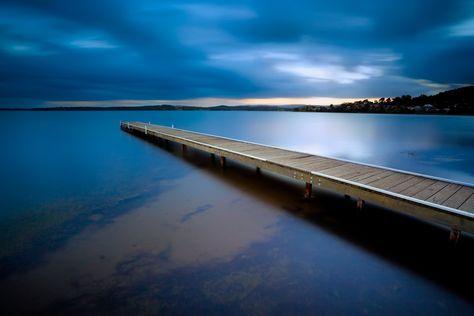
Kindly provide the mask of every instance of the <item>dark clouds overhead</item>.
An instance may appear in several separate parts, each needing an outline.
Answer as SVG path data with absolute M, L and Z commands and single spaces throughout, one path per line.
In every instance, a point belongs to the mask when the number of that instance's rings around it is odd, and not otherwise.
M 2 1 L 0 7 L 0 106 L 39 105 L 49 101 L 104 100 L 155 100 L 205 98 L 343 97 L 374 97 L 407 94 L 431 93 L 474 82 L 474 5 L 472 1 L 406 0 L 377 2 L 340 0 L 324 1 L 234 1 L 230 2 L 164 1 Z

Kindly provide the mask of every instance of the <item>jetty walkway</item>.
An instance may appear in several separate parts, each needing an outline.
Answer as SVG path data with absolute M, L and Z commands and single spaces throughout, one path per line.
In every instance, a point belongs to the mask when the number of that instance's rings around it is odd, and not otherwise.
M 415 173 L 310 154 L 244 141 L 140 122 L 121 122 L 121 128 L 126 131 L 143 136 L 162 139 L 181 144 L 184 151 L 188 146 L 220 157 L 221 164 L 225 166 L 226 159 L 230 159 L 293 178 L 305 182 L 305 197 L 310 198 L 314 186 L 334 191 L 356 199 L 358 208 L 362 208 L 366 201 L 412 216 L 419 219 L 451 229 L 450 239 L 455 241 L 459 239 L 462 231 L 472 236 L 474 232 L 474 188 L 472 184 L 458 182 Z

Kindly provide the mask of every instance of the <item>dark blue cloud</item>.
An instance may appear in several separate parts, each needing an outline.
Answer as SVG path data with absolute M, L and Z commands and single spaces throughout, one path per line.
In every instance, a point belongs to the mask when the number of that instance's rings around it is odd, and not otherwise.
M 138 99 L 184 99 L 208 97 L 231 98 L 310 97 L 372 97 L 435 92 L 462 84 L 472 84 L 474 80 L 474 6 L 471 1 L 407 0 L 382 2 L 338 0 L 328 1 L 237 1 L 233 3 L 185 1 L 39 1 L 3 1 L 0 5 L 0 102 L 1 106 L 40 105 L 47 101 Z

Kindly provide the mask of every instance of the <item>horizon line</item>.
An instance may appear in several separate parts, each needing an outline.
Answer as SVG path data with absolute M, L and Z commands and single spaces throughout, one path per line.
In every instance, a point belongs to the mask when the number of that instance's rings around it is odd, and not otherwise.
M 148 106 L 165 105 L 180 106 L 201 107 L 230 106 L 228 107 L 241 106 L 320 106 L 339 105 L 343 103 L 364 100 L 370 100 L 372 101 L 380 99 L 375 97 L 365 98 L 345 98 L 323 97 L 295 97 L 259 98 L 224 98 L 202 97 L 204 98 L 182 99 L 126 99 L 104 100 L 86 100 L 88 101 L 79 100 L 51 101 L 43 102 L 42 106 L 48 107 L 133 107 Z

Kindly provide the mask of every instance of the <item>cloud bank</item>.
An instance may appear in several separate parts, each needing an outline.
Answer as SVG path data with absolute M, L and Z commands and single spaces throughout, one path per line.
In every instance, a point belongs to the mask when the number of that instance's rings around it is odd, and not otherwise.
M 212 100 L 232 104 L 250 102 L 273 103 L 277 100 L 321 102 L 349 98 L 370 98 L 410 94 L 433 93 L 474 82 L 474 6 L 471 1 L 405 0 L 382 3 L 365 0 L 355 2 L 347 0 L 319 1 L 234 1 L 230 4 L 219 1 L 80 1 L 6 1 L 0 3 L 0 106 L 36 106 L 74 102 L 106 102 L 136 100 L 138 105 L 147 100 L 179 101 L 208 105 L 202 100 Z

